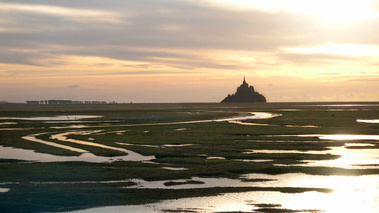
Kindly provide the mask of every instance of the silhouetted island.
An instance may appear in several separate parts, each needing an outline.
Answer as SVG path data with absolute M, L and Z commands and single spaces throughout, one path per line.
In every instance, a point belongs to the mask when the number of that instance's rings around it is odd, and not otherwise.
M 245 102 L 266 102 L 266 98 L 261 94 L 255 91 L 254 87 L 247 84 L 244 77 L 243 83 L 238 87 L 236 93 L 231 95 L 230 93 L 225 99 L 220 102 L 223 103 L 227 103 L 240 102 L 238 103 Z

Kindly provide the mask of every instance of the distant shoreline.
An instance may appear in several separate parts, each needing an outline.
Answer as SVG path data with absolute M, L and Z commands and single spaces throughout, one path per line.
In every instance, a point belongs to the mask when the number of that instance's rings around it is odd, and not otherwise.
M 129 103 L 107 104 L 35 104 L 37 105 L 29 104 L 0 104 L 0 112 L 22 112 L 26 111 L 45 112 L 55 112 L 59 111 L 63 113 L 67 112 L 84 111 L 89 112 L 100 111 L 98 112 L 107 111 L 117 111 L 150 110 L 176 110 L 191 109 L 204 110 L 208 109 L 219 110 L 223 110 L 233 108 L 247 108 L 264 110 L 264 108 L 268 110 L 278 108 L 283 108 L 290 109 L 296 107 L 306 108 L 315 107 L 346 108 L 360 106 L 364 105 L 370 108 L 379 108 L 379 101 L 375 102 L 374 101 L 362 102 L 353 101 L 349 102 L 288 102 L 244 103 L 230 103 L 208 102 L 196 102 L 174 103 L 135 103 L 131 104 Z
M 94 103 L 78 103 L 58 104 L 28 104 L 25 102 L 15 102 L 1 101 L 0 105 L 122 105 L 143 104 L 260 104 L 263 102 L 250 102 L 228 103 L 222 103 L 214 101 L 215 102 L 128 102 L 130 103 L 124 102 L 111 102 L 101 101 L 102 102 L 100 103 L 96 103 L 94 102 L 100 102 L 100 101 L 93 101 Z M 269 102 L 269 101 L 262 104 L 268 103 L 266 104 L 290 104 L 295 103 L 299 104 L 320 103 L 379 103 L 379 99 L 378 101 L 296 101 L 274 102 Z M 77 102 L 82 102 L 80 101 L 74 101 Z

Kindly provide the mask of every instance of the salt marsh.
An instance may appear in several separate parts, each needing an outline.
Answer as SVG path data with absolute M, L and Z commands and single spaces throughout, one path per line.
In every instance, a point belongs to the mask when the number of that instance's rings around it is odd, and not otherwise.
M 150 212 L 184 211 L 199 212 L 258 212 L 264 209 L 315 212 L 334 212 L 349 209 L 362 209 L 366 212 L 374 212 L 378 207 L 379 160 L 378 128 L 378 104 L 308 104 L 272 104 L 141 104 L 91 107 L 92 111 L 87 108 L 80 108 L 58 114 L 46 106 L 18 109 L 1 107 L 0 144 L 0 196 L 8 196 L 0 201 L 0 210 L 7 211 L 15 208 L 19 211 L 37 212 L 46 211 Z M 339 206 L 344 199 L 349 201 L 348 208 L 332 206 L 331 199 Z M 50 196 L 57 197 L 52 201 L 47 201 Z M 351 198 L 355 196 L 359 196 L 355 203 Z M 28 191 L 33 191 L 33 195 L 28 195 Z M 74 124 L 80 121 L 87 124 Z

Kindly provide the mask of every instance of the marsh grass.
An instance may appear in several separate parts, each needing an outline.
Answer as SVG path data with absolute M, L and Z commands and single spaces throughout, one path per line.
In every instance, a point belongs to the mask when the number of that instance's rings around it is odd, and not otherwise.
M 114 105 L 70 105 L 52 106 L 48 105 L 34 106 L 0 106 L 0 117 L 30 117 L 64 115 L 98 115 L 103 117 L 90 119 L 91 123 L 84 123 L 86 131 L 101 130 L 101 134 L 95 133 L 87 135 L 68 134 L 69 138 L 86 141 L 91 138 L 91 142 L 130 150 L 148 156 L 153 155 L 156 159 L 149 163 L 116 161 L 108 163 L 64 162 L 29 162 L 4 159 L 0 160 L 0 181 L 12 190 L 6 193 L 0 193 L 0 212 L 19 211 L 29 212 L 50 211 L 66 211 L 101 206 L 143 204 L 168 199 L 208 196 L 231 192 L 260 191 L 278 191 L 284 193 L 301 193 L 307 191 L 330 192 L 328 189 L 290 188 L 231 187 L 197 188 L 184 190 L 128 188 L 133 182 L 94 184 L 58 184 L 65 182 L 96 181 L 113 181 L 135 179 L 150 181 L 163 180 L 169 186 L 184 184 L 201 184 L 183 180 L 190 180 L 194 177 L 234 178 L 243 181 L 270 181 L 265 179 L 247 180 L 242 177 L 243 174 L 255 173 L 272 174 L 301 173 L 315 175 L 358 175 L 379 174 L 379 169 L 348 169 L 324 167 L 307 167 L 303 160 L 332 160 L 341 157 L 337 155 L 307 153 L 307 151 L 324 151 L 337 146 L 343 146 L 346 141 L 321 140 L 315 137 L 303 138 L 296 135 L 309 134 L 377 134 L 379 129 L 377 125 L 356 122 L 356 119 L 378 118 L 378 108 L 370 106 L 355 107 L 327 107 L 314 104 L 266 104 L 136 104 Z M 26 130 L 0 130 L 0 145 L 33 150 L 37 152 L 65 156 L 77 156 L 79 153 L 24 140 L 21 137 L 31 134 L 46 133 L 38 136 L 39 139 L 87 150 L 95 155 L 116 157 L 126 153 L 102 148 L 71 143 L 50 139 L 51 135 L 72 131 L 81 131 L 69 126 L 77 123 L 46 123 L 42 121 L 29 121 L 17 120 L 13 128 L 22 128 Z M 271 126 L 248 126 L 223 122 L 159 125 L 152 124 L 211 119 L 234 116 L 240 113 L 256 111 L 277 113 L 283 116 L 265 120 L 251 120 L 246 122 L 268 124 Z M 269 212 L 283 209 L 273 207 L 263 206 L 259 210 Z M 260 150 L 276 150 L 278 153 L 253 153 Z M 186 168 L 184 170 L 167 170 L 162 167 Z M 33 184 L 33 182 L 53 182 L 56 184 Z M 298 153 L 281 153 L 279 151 L 298 151 Z M 65 129 L 55 129 L 49 127 L 69 127 Z M 263 162 L 255 162 L 250 160 L 268 160 Z M 318 128 L 299 127 L 310 125 Z M 151 124 L 147 126 L 137 126 L 137 124 Z M 362 147 L 348 147 L 352 149 Z

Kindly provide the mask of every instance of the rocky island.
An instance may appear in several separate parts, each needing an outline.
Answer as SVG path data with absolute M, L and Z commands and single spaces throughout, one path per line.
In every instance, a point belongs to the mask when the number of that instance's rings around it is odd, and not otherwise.
M 249 86 L 244 77 L 243 83 L 238 87 L 236 93 L 231 95 L 230 93 L 226 98 L 225 98 L 220 102 L 223 103 L 233 103 L 239 102 L 237 103 L 250 102 L 266 102 L 266 98 L 261 94 L 256 91 L 255 90 L 253 86 Z

